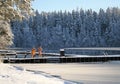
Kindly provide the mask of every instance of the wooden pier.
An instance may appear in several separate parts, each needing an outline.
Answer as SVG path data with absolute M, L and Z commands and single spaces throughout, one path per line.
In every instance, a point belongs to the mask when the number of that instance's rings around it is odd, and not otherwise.
M 31 53 L 30 51 L 17 51 L 11 50 L 13 51 L 7 50 L 0 50 L 0 54 L 2 57 L 1 61 L 2 60 L 5 63 L 74 63 L 89 62 L 101 62 L 112 61 L 116 61 L 120 60 L 120 55 L 104 55 L 92 56 L 80 55 L 66 54 L 64 53 L 64 49 L 62 49 L 61 48 L 60 53 L 44 53 L 43 52 L 42 57 L 38 56 L 38 52 L 36 52 L 36 57 L 34 58 L 31 57 Z M 120 51 L 120 48 L 72 48 L 73 49 L 88 50 L 100 50 L 98 49 L 103 50 L 115 50 Z M 23 57 L 18 57 L 21 55 Z M 68 50 L 71 49 L 71 48 L 68 48 Z M 28 57 L 29 55 L 30 57 Z
M 102 56 L 95 56 L 89 57 L 91 56 L 86 57 L 85 55 L 85 57 L 83 56 L 81 57 L 45 57 L 31 58 L 4 58 L 3 61 L 5 63 L 74 63 L 89 62 L 103 62 L 112 61 L 116 61 L 120 60 L 120 56 L 106 56 L 108 57 Z

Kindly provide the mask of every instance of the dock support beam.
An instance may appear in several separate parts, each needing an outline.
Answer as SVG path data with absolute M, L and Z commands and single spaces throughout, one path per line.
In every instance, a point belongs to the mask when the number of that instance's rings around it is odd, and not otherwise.
M 64 49 L 60 49 L 60 56 L 65 56 L 65 52 Z

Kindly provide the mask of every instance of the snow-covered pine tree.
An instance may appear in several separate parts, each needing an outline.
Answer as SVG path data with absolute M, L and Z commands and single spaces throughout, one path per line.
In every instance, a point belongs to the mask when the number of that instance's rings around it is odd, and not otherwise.
M 11 45 L 12 43 L 12 35 L 13 37 L 9 24 L 10 26 L 9 22 L 12 20 L 20 20 L 26 16 L 32 14 L 31 1 L 33 0 L 0 0 L 0 32 L 1 30 L 0 35 L 0 44 L 1 48 L 3 48 L 7 46 L 7 45 Z M 6 30 L 5 28 L 6 26 Z
M 6 21 L 1 21 L 0 19 L 0 49 L 3 48 L 5 48 L 5 46 L 8 46 L 12 44 L 13 42 L 12 43 L 13 35 L 11 31 L 10 26 Z

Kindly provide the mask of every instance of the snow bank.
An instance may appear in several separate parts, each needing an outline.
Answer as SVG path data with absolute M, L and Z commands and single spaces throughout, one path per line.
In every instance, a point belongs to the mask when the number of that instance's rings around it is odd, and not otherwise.
M 30 71 L 27 70 L 21 67 L 13 66 L 12 66 L 8 64 L 0 64 L 0 84 L 77 84 L 69 81 L 65 81 L 65 80 L 54 77 L 47 74 L 37 73 Z

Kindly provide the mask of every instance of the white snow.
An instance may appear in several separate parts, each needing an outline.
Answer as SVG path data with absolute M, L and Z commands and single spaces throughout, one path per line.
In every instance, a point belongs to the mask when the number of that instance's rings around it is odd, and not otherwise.
M 40 73 L 32 71 L 28 71 L 28 70 L 21 67 L 13 66 L 9 64 L 2 64 L 1 62 L 0 67 L 0 84 L 75 84 L 75 83 L 68 81 L 58 78 L 54 77 L 44 73 L 43 75 L 42 72 Z
M 40 72 L 44 72 L 49 74 L 52 75 L 59 76 L 64 79 L 74 81 L 79 83 L 77 84 L 120 84 L 120 61 L 110 61 L 108 62 L 96 62 L 80 63 L 42 63 L 30 64 L 32 63 L 24 64 L 12 64 L 10 65 L 16 66 L 23 67 L 29 70 Z

